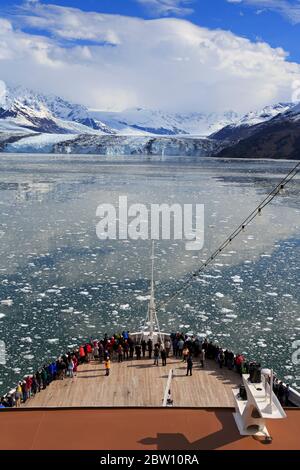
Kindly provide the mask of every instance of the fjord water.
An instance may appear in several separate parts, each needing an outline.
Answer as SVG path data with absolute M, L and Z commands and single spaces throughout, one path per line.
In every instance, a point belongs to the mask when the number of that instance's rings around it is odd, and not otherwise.
M 199 252 L 185 251 L 185 240 L 160 241 L 156 242 L 156 296 L 159 301 L 165 299 L 182 285 L 188 273 L 196 268 L 251 211 L 293 166 L 296 162 L 195 159 L 180 158 L 102 157 L 96 156 L 0 155 L 0 340 L 5 343 L 6 364 L 0 365 L 0 392 L 6 391 L 22 377 L 68 349 L 90 338 L 125 329 L 140 330 L 146 315 L 149 283 L 151 242 L 147 240 L 99 240 L 96 235 L 96 208 L 101 203 L 118 203 L 119 195 L 128 195 L 128 203 L 205 204 L 205 247 Z M 237 352 L 244 352 L 247 357 L 261 361 L 264 366 L 272 366 L 280 376 L 295 386 L 300 386 L 300 374 L 295 340 L 300 340 L 300 291 L 299 287 L 300 233 L 300 179 L 298 175 L 290 184 L 284 194 L 274 200 L 263 212 L 192 285 L 158 314 L 163 331 L 193 331 Z

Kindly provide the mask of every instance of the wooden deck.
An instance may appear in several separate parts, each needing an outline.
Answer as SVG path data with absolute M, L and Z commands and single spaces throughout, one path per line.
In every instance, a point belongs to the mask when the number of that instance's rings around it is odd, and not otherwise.
M 241 383 L 239 375 L 226 369 L 220 369 L 214 361 L 206 361 L 206 365 L 204 370 L 200 368 L 198 363 L 194 363 L 193 376 L 186 377 L 186 365 L 178 359 L 169 358 L 166 366 L 153 366 L 153 360 L 146 359 L 125 361 L 121 363 L 112 362 L 110 377 L 105 377 L 104 365 L 94 361 L 88 364 L 80 366 L 76 377 L 53 381 L 48 387 L 26 402 L 23 406 L 27 408 L 36 407 L 76 407 L 103 406 L 126 407 L 130 406 L 141 407 L 157 407 L 161 406 L 170 368 L 173 368 L 174 374 L 171 387 L 174 406 L 183 407 L 234 407 L 232 389 Z

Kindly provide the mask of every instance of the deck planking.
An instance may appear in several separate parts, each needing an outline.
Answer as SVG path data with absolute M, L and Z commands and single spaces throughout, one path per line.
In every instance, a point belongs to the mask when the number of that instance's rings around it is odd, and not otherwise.
M 161 406 L 169 372 L 173 367 L 174 376 L 171 386 L 172 395 L 174 406 L 183 407 L 234 407 L 232 389 L 239 385 L 241 380 L 238 374 L 225 368 L 220 369 L 214 361 L 206 361 L 205 369 L 201 369 L 199 364 L 195 359 L 192 377 L 186 375 L 186 367 L 182 360 L 169 358 L 165 367 L 160 364 L 158 367 L 153 365 L 153 360 L 146 359 L 130 360 L 120 363 L 112 362 L 110 377 L 105 376 L 104 364 L 95 361 L 79 366 L 76 377 L 53 381 L 48 387 L 26 402 L 22 407 L 119 407 L 157 407 Z

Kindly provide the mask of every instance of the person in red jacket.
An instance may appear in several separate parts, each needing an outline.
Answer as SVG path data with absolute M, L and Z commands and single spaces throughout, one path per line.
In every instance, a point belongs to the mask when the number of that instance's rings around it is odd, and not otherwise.
M 27 376 L 26 380 L 25 378 L 27 390 L 27 397 L 30 398 L 31 396 L 31 390 L 32 384 L 32 380 L 30 376 Z
M 87 359 L 88 363 L 92 358 L 92 347 L 90 343 L 87 343 L 86 345 Z
M 80 362 L 81 364 L 85 362 L 85 351 L 83 346 L 80 346 L 79 351 Z

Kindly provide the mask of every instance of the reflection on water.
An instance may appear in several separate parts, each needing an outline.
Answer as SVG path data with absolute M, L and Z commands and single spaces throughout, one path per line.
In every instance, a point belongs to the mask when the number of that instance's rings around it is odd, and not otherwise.
M 89 337 L 126 328 L 132 331 L 140 328 L 146 313 L 149 282 L 150 241 L 99 241 L 96 236 L 96 207 L 103 202 L 117 203 L 120 195 L 127 195 L 129 203 L 205 203 L 205 246 L 201 252 L 185 251 L 185 241 L 159 241 L 156 246 L 156 291 L 158 299 L 164 299 L 180 286 L 186 274 L 195 269 L 293 166 L 292 162 L 229 161 L 159 158 L 149 159 L 72 156 L 1 155 L 0 162 L 0 339 L 6 343 L 7 365 L 0 365 L 0 389 L 4 391 L 20 377 L 66 349 Z M 300 178 L 292 182 L 285 193 L 264 210 L 263 217 L 258 218 L 187 291 L 183 293 L 163 311 L 159 312 L 162 328 L 167 331 L 181 329 L 206 335 L 237 352 L 241 351 L 271 367 L 292 383 L 300 385 L 299 366 L 292 364 L 293 340 L 300 339 L 299 282 L 300 235 Z

